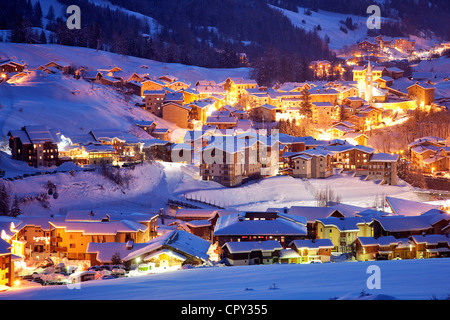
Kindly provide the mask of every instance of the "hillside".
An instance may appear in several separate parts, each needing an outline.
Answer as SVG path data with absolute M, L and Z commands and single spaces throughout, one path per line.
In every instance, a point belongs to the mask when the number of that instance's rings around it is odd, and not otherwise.
M 1 134 L 4 140 L 9 130 L 16 129 L 28 124 L 43 124 L 60 129 L 65 135 L 86 133 L 95 128 L 119 128 L 125 132 L 130 131 L 135 120 L 157 120 L 161 127 L 176 129 L 175 125 L 134 106 L 137 102 L 141 103 L 142 99 L 136 96 L 127 102 L 124 96 L 111 87 L 94 84 L 59 74 L 47 74 L 43 72 L 36 71 L 14 83 L 0 83 L 0 102 L 1 106 L 0 121 Z M 158 77 L 167 73 L 192 83 L 204 79 L 223 81 L 229 76 L 248 77 L 248 69 L 244 68 L 230 70 L 226 69 L 217 70 L 186 66 L 179 64 L 166 64 L 146 59 L 127 57 L 112 53 L 84 48 L 69 47 L 57 45 L 35 45 L 0 43 L 0 57 L 12 59 L 26 63 L 31 70 L 51 61 L 57 61 L 79 67 L 83 66 L 90 70 L 119 66 L 125 72 L 147 73 L 151 76 Z
M 366 37 L 367 35 L 366 17 L 332 12 L 328 11 L 318 10 L 318 12 L 310 12 L 310 15 L 306 15 L 305 8 L 298 7 L 298 12 L 295 12 L 273 6 L 273 7 L 280 11 L 296 26 L 312 32 L 317 31 L 318 35 L 325 40 L 327 36 L 330 40 L 329 45 L 330 49 L 338 51 L 342 49 L 345 46 L 350 47 Z M 355 30 L 350 30 L 346 29 L 347 33 L 340 30 L 340 27 L 346 27 L 339 21 L 345 21 L 349 16 L 355 25 Z M 322 30 L 317 30 L 318 25 Z

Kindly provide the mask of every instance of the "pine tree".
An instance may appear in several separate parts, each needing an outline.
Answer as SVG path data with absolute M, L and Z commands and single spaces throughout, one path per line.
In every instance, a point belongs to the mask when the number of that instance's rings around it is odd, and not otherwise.
M 10 216 L 15 217 L 19 216 L 22 212 L 21 213 L 20 204 L 17 195 L 15 195 L 12 207 L 10 212 Z
M 50 21 L 53 21 L 55 18 L 54 8 L 53 5 L 50 5 L 46 18 Z
M 307 118 L 311 118 L 312 116 L 312 112 L 311 99 L 310 94 L 307 88 L 305 87 L 302 91 L 302 101 L 300 106 L 300 110 L 302 114 L 306 116 Z
M 33 19 L 32 17 L 33 26 L 42 28 L 42 19 L 43 15 L 40 3 L 38 0 L 33 7 Z
M 6 188 L 5 184 L 2 184 L 0 187 L 0 215 L 9 215 L 10 211 L 10 195 Z
M 44 30 L 42 30 L 39 38 L 39 42 L 42 44 L 47 44 L 47 40 Z

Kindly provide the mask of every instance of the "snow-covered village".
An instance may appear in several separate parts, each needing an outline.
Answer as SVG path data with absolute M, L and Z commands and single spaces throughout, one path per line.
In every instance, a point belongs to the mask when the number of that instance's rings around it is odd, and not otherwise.
M 237 6 L 235 0 L 199 1 L 198 7 L 190 1 L 60 0 L 20 0 L 0 3 L 0 300 L 446 300 L 450 298 L 450 41 L 448 22 L 450 4 L 445 1 L 352 1 L 279 0 Z M 222 312 L 236 315 L 245 309 L 227 309 Z M 412 21 L 410 16 L 423 6 L 427 7 Z M 269 310 L 256 308 L 250 312 L 265 315 Z M 199 312 L 195 309 L 183 309 L 176 314 Z

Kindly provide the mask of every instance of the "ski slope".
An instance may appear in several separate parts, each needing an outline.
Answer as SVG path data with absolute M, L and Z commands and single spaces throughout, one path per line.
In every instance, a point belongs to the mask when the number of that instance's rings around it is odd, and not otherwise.
M 320 10 L 317 12 L 312 11 L 310 16 L 306 15 L 303 7 L 298 7 L 298 13 L 288 10 L 273 6 L 270 7 L 279 10 L 291 21 L 294 26 L 305 29 L 307 31 L 313 32 L 319 24 L 322 30 L 316 32 L 324 39 L 328 36 L 330 40 L 329 47 L 332 50 L 338 51 L 342 49 L 346 46 L 349 47 L 364 39 L 367 35 L 367 17 L 363 17 L 355 15 L 338 13 Z M 355 30 L 349 30 L 339 21 L 344 21 L 349 17 L 351 17 L 353 22 L 356 26 Z M 345 33 L 339 29 L 343 25 L 349 32 Z M 304 19 L 305 23 L 302 22 Z

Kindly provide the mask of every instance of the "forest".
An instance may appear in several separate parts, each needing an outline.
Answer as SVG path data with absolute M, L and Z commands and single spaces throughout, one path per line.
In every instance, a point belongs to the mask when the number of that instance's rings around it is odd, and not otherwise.
M 79 6 L 82 13 L 81 30 L 68 30 L 64 19 L 56 15 L 52 6 L 48 12 L 43 12 L 39 2 L 34 4 L 29 0 L 19 0 L 0 3 L 0 29 L 12 29 L 11 42 L 42 43 L 57 43 L 63 45 L 88 47 L 170 63 L 174 62 L 211 68 L 260 67 L 264 57 L 270 56 L 276 60 L 276 65 L 290 64 L 290 72 L 297 80 L 302 67 L 298 62 L 320 59 L 332 59 L 333 55 L 329 50 L 327 45 L 318 35 L 293 26 L 290 21 L 279 12 L 269 7 L 265 1 L 207 0 L 192 1 L 188 0 L 147 1 L 135 0 L 112 0 L 111 3 L 153 17 L 160 25 L 159 30 L 152 30 L 147 22 L 120 11 L 96 5 L 87 0 L 57 0 L 67 6 L 74 4 Z M 259 76 L 267 84 L 280 79 L 283 74 L 280 68 L 271 68 L 269 72 Z M 42 30 L 51 31 L 50 36 Z M 275 47 L 277 52 L 275 56 L 272 55 Z M 47 23 L 42 25 L 43 17 Z
M 273 9 L 270 4 L 296 11 L 299 5 L 307 10 L 324 10 L 348 14 L 366 15 L 367 7 L 372 4 L 369 0 L 213 0 L 109 0 L 113 4 L 149 16 L 158 22 L 158 30 L 153 30 L 146 20 L 139 19 L 120 10 L 115 10 L 96 4 L 89 0 L 53 0 L 67 6 L 75 4 L 80 7 L 82 13 L 81 30 L 68 30 L 64 16 L 55 13 L 52 5 L 47 12 L 43 12 L 39 2 L 28 0 L 0 1 L 0 29 L 11 30 L 11 41 L 22 43 L 51 43 L 92 48 L 169 63 L 179 63 L 210 68 L 225 68 L 250 67 L 250 76 L 262 85 L 272 85 L 277 82 L 313 80 L 307 66 L 313 60 L 323 60 L 336 61 L 335 54 L 329 50 L 327 42 L 320 38 L 316 32 L 310 32 L 294 26 L 280 11 Z M 450 2 L 446 0 L 407 0 L 403 1 L 383 1 L 381 15 L 398 20 L 384 24 L 381 33 L 390 36 L 399 36 L 417 33 L 422 30 L 430 31 L 441 37 L 450 39 L 450 29 L 441 27 L 447 24 L 447 19 L 450 14 Z M 370 37 L 376 35 L 378 31 L 371 31 Z M 352 25 L 348 19 L 345 26 Z

